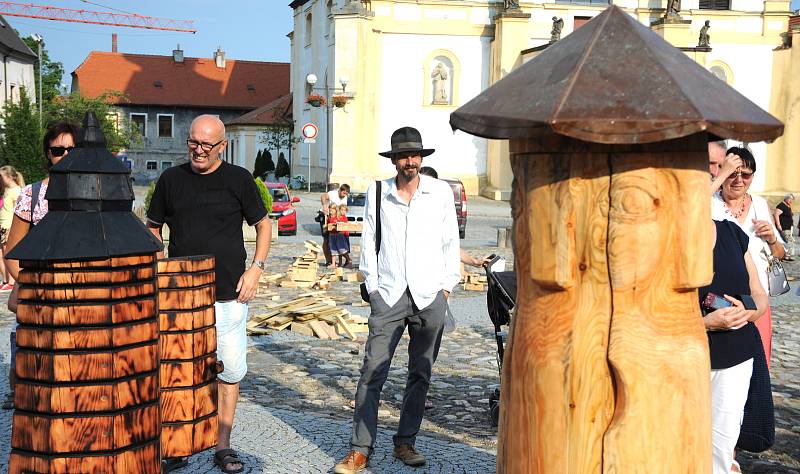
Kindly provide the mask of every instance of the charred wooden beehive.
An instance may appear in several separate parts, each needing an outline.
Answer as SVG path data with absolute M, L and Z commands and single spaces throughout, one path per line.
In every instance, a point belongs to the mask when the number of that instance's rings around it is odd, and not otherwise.
M 51 169 L 47 196 L 49 212 L 7 256 L 20 261 L 17 352 L 15 370 L 17 378 L 9 467 L 9 473 L 93 472 L 116 473 L 160 473 L 159 340 L 155 254 L 163 247 L 131 211 L 134 197 L 127 168 L 105 148 L 105 141 L 95 115 L 87 114 L 78 147 Z
M 214 446 L 217 439 L 217 371 L 215 315 L 214 311 L 215 293 L 215 261 L 213 256 L 198 256 L 160 260 L 157 265 L 158 270 L 160 342 L 161 363 L 160 368 L 162 429 L 161 446 L 162 454 L 165 458 L 188 456 Z

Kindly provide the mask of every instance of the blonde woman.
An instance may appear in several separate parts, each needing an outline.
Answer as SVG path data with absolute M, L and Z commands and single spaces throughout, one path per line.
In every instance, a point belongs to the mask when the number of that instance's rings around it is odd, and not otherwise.
M 3 185 L 3 203 L 0 209 L 0 250 L 4 258 L 6 251 L 6 244 L 14 213 L 14 206 L 23 186 L 25 185 L 24 178 L 13 166 L 7 165 L 0 167 L 0 179 Z M 3 283 L 0 287 L 0 291 L 10 291 L 14 285 L 14 277 L 9 274 L 4 265 L 3 268 Z

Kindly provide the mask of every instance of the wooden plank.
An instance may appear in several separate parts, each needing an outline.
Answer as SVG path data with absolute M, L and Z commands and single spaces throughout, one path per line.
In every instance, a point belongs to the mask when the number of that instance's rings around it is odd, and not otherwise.
M 215 269 L 215 260 L 213 256 L 207 255 L 202 256 L 196 256 L 169 258 L 158 260 L 157 268 L 158 274 L 175 273 L 181 273 L 200 272 Z
M 352 340 L 356 340 L 358 338 L 350 328 L 348 324 L 342 317 L 337 315 L 335 318 L 339 326 L 346 335 Z
M 328 325 L 320 321 L 312 320 L 307 323 L 312 330 L 314 334 L 320 339 L 326 340 L 330 340 L 331 338 L 327 330 Z
M 109 454 L 95 455 L 84 453 L 80 456 L 65 456 L 38 454 L 14 450 L 10 452 L 8 470 L 9 474 L 34 473 L 128 473 L 157 474 L 161 473 L 161 457 L 159 451 L 159 439 L 142 445 L 116 451 Z
M 314 332 L 308 324 L 299 322 L 293 322 L 290 327 L 290 331 L 309 336 L 313 336 Z

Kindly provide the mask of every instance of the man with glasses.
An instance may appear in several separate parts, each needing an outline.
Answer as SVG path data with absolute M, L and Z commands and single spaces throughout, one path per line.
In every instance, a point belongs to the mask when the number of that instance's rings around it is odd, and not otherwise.
M 156 185 L 147 214 L 148 227 L 160 239 L 163 224 L 169 227 L 169 257 L 175 257 L 207 254 L 214 255 L 216 262 L 216 306 L 217 356 L 224 366 L 224 371 L 218 375 L 218 441 L 213 461 L 224 472 L 241 472 L 244 464 L 230 445 L 230 436 L 239 394 L 239 383 L 247 372 L 246 357 L 247 343 L 246 328 L 248 308 L 247 303 L 254 299 L 270 246 L 271 224 L 259 192 L 249 171 L 221 160 L 220 156 L 227 144 L 223 123 L 215 116 L 201 115 L 192 122 L 187 142 L 189 162 L 163 171 Z M 245 270 L 246 251 L 243 243 L 242 220 L 255 227 L 257 233 L 255 254 L 249 268 Z M 165 469 L 169 470 L 186 465 L 186 460 L 171 460 Z
M 415 440 L 421 425 L 433 366 L 437 357 L 444 327 L 449 293 L 460 280 L 459 249 L 459 235 L 452 190 L 447 183 L 419 173 L 423 157 L 430 155 L 435 150 L 423 148 L 420 132 L 411 127 L 402 127 L 391 135 L 391 150 L 379 154 L 390 159 L 397 172 L 396 176 L 371 185 L 367 193 L 359 270 L 365 275 L 370 306 L 369 333 L 365 348 L 365 354 L 355 398 L 354 420 L 349 454 L 333 468 L 335 474 L 355 474 L 365 469 L 376 438 L 379 399 L 396 348 L 407 326 L 410 339 L 408 345 L 408 373 L 397 432 L 394 438 L 393 456 L 409 466 L 424 466 L 426 457 L 415 449 Z M 380 201 L 380 215 L 375 214 Z

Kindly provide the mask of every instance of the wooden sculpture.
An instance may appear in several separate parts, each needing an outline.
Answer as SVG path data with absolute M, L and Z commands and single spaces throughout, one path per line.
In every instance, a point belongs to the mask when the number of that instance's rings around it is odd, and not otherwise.
M 159 316 L 161 335 L 160 348 L 161 406 L 162 426 L 161 445 L 163 458 L 188 456 L 214 446 L 217 440 L 217 372 L 215 315 L 214 311 L 215 293 L 215 259 L 211 256 L 163 259 L 158 262 Z
M 513 72 L 451 115 L 452 127 L 486 138 L 509 139 L 514 180 L 512 196 L 517 300 L 503 366 L 497 472 L 506 473 L 707 473 L 711 471 L 709 355 L 695 289 L 712 280 L 712 255 L 707 142 L 718 137 L 755 141 L 774 139 L 782 133 L 782 124 L 714 76 L 614 5 Z

